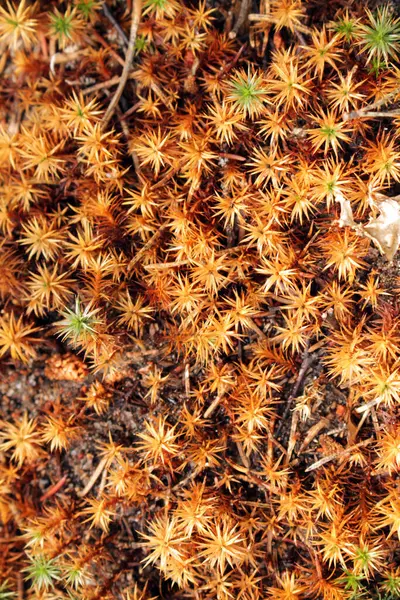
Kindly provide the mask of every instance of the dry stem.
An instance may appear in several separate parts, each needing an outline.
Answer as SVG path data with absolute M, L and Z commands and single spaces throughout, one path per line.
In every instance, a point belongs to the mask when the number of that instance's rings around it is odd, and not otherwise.
M 299 389 L 308 370 L 313 361 L 313 356 L 311 356 L 309 348 L 310 344 L 310 340 L 309 340 L 303 354 L 302 362 L 299 370 L 298 375 L 294 384 L 291 392 L 286 402 L 286 406 L 278 427 L 276 433 L 276 437 L 278 436 L 287 417 L 289 413 L 291 406 L 292 402 L 296 397 L 298 393 Z
M 104 14 L 111 23 L 118 33 L 122 40 L 125 46 L 129 46 L 129 40 L 117 21 L 116 20 L 111 12 L 108 7 L 106 2 L 104 0 L 102 8 L 104 13 Z
M 87 495 L 92 488 L 103 471 L 107 463 L 108 459 L 107 457 L 104 457 L 99 463 L 96 468 L 84 489 L 78 494 L 81 498 Z
M 212 402 L 204 414 L 204 418 L 207 418 L 211 416 L 211 415 L 215 410 L 218 406 L 222 400 L 224 396 L 222 395 L 218 395 Z
M 130 262 L 128 266 L 128 272 L 138 263 L 141 258 L 154 244 L 166 226 L 166 224 L 162 224 L 159 228 L 153 235 L 145 244 L 139 251 L 136 255 Z
M 65 483 L 67 480 L 67 476 L 63 476 L 57 483 L 52 486 L 41 496 L 40 501 L 42 502 L 54 495 L 58 492 Z
M 344 113 L 343 117 L 343 121 L 366 117 L 366 113 L 373 113 L 374 110 L 388 103 L 400 93 L 400 85 L 392 92 L 386 95 L 379 100 L 369 105 L 363 107 L 358 110 L 348 113 Z M 378 116 L 380 113 L 374 113 Z
M 289 464 L 291 456 L 295 446 L 297 440 L 296 439 L 296 435 L 297 427 L 299 419 L 299 413 L 295 411 L 292 415 L 292 419 L 290 433 L 287 450 L 287 454 L 285 460 L 285 464 Z
M 299 450 L 298 454 L 301 454 L 307 447 L 315 437 L 319 434 L 321 430 L 328 426 L 329 422 L 329 419 L 323 416 L 320 421 L 319 421 L 311 427 L 307 433 Z
M 263 21 L 265 22 L 277 24 L 279 20 L 269 15 L 260 14 L 256 14 L 252 13 L 254 14 L 249 14 L 248 17 L 249 21 Z M 298 24 L 295 28 L 297 31 L 310 35 L 312 34 L 312 30 L 309 28 L 305 26 Z
M 141 13 L 141 0 L 134 0 L 132 8 L 132 18 L 130 34 L 128 47 L 125 58 L 125 63 L 117 89 L 102 120 L 102 126 L 105 127 L 111 118 L 116 108 L 124 89 L 129 76 L 129 70 L 130 70 L 134 54 L 135 44 Z
M 343 450 L 323 458 L 317 461 L 307 468 L 305 472 L 309 472 L 315 470 L 320 467 L 338 458 L 341 458 L 352 452 L 354 450 L 361 447 L 367 446 L 371 441 L 370 439 L 364 441 L 354 445 L 348 448 L 344 448 Z
M 244 25 L 248 16 L 250 5 L 250 0 L 241 0 L 240 11 L 236 22 L 231 32 L 229 32 L 229 38 L 232 39 L 236 38 L 237 35 L 242 26 Z

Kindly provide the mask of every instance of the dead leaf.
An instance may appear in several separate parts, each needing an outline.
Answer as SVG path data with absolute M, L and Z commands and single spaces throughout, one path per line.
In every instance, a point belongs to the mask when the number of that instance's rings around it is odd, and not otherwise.
M 380 202 L 378 206 L 380 213 L 376 218 L 370 220 L 368 224 L 362 227 L 364 232 L 378 247 L 382 254 L 391 262 L 398 249 L 400 244 L 400 205 L 397 201 L 390 198 L 387 198 Z
M 367 225 L 354 222 L 353 214 L 350 202 L 341 194 L 337 194 L 335 199 L 341 205 L 341 212 L 338 224 L 342 227 L 349 226 L 359 234 L 367 237 L 375 243 L 381 253 L 391 262 L 398 249 L 400 244 L 400 205 L 396 198 L 389 198 L 379 194 L 380 200 L 374 202 L 375 215 L 378 210 L 379 212 L 378 216 L 371 218 Z
M 341 193 L 336 193 L 335 200 L 340 203 L 341 211 L 339 221 L 339 226 L 342 227 L 347 226 L 354 227 L 356 224 L 353 218 L 353 214 L 351 206 L 350 201 L 345 199 Z

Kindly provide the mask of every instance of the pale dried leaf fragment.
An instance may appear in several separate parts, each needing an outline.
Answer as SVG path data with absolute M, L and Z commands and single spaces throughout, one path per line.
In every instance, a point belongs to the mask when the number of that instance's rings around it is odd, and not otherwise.
M 364 234 L 371 239 L 377 246 L 382 254 L 391 262 L 398 249 L 400 244 L 400 204 L 396 200 L 386 197 L 384 201 L 379 202 L 378 207 L 380 214 L 375 218 L 371 219 L 369 223 L 363 227 Z
M 372 217 L 366 225 L 354 221 L 353 214 L 350 202 L 341 194 L 336 194 L 336 201 L 340 203 L 341 209 L 340 217 L 338 223 L 340 227 L 350 227 L 360 235 L 367 237 L 373 241 L 381 253 L 391 262 L 400 245 L 400 204 L 396 198 L 389 198 L 379 194 L 379 200 L 373 202 L 373 207 L 379 212 L 378 216 Z
M 338 223 L 341 228 L 346 226 L 353 227 L 357 226 L 353 218 L 353 214 L 351 206 L 350 201 L 346 199 L 341 193 L 336 193 L 335 198 L 336 202 L 339 202 L 341 207 L 341 211 Z

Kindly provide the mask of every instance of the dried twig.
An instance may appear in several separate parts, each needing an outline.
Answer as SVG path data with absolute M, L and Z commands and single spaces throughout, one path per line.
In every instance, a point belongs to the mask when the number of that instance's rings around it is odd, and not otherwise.
M 317 469 L 321 466 L 338 458 L 341 458 L 349 454 L 354 450 L 360 447 L 365 447 L 373 440 L 369 439 L 363 441 L 348 448 L 344 448 L 343 450 L 323 458 L 317 461 L 307 468 L 305 472 L 309 472 Z
M 266 14 L 249 14 L 248 17 L 249 21 L 263 22 L 267 22 L 273 24 L 278 24 L 278 19 Z M 296 24 L 295 30 L 308 35 L 312 35 L 312 30 L 304 25 Z
M 269 429 L 266 429 L 266 433 L 271 445 L 276 447 L 281 451 L 283 455 L 287 455 L 287 451 L 285 447 L 277 440 L 275 438 L 273 434 Z M 272 452 L 271 455 L 273 454 Z
M 130 134 L 128 125 L 123 114 L 121 110 L 117 106 L 116 111 L 118 116 L 120 120 L 122 130 L 126 139 L 128 150 L 130 152 L 135 169 L 137 175 L 140 176 L 141 170 L 139 160 L 135 152 L 132 151 L 130 145 Z
M 244 452 L 242 444 L 238 441 L 237 440 L 236 445 L 237 448 L 243 465 L 248 469 L 250 468 L 250 464 L 249 459 Z
M 121 80 L 121 76 L 116 76 L 106 81 L 95 84 L 82 90 L 82 95 L 87 95 L 100 90 L 109 88 L 119 84 Z M 132 74 L 127 78 L 133 78 L 133 74 Z
M 141 13 L 141 0 L 134 0 L 132 8 L 132 18 L 130 34 L 128 47 L 125 58 L 125 63 L 117 89 L 102 120 L 102 126 L 105 127 L 111 118 L 114 112 L 122 94 L 129 76 L 129 70 L 130 70 L 134 54 L 135 44 Z
M 298 454 L 302 453 L 311 442 L 319 433 L 323 429 L 329 424 L 329 418 L 324 417 L 310 428 L 299 449 Z
M 103 470 L 106 466 L 108 459 L 107 457 L 104 457 L 99 463 L 96 468 L 85 487 L 82 491 L 77 494 L 81 497 L 82 497 L 86 496 L 95 484 L 97 480 L 100 476 L 102 474 Z
M 17 574 L 17 588 L 18 600 L 23 600 L 24 596 L 24 588 L 23 575 L 21 572 Z
M 264 332 L 261 329 L 254 321 L 251 317 L 247 317 L 249 318 L 247 319 L 250 326 L 257 334 L 262 340 L 267 340 L 268 338 Z
M 153 235 L 138 252 L 132 259 L 128 265 L 128 272 L 137 264 L 145 253 L 147 251 L 152 247 L 159 237 L 166 226 L 166 222 L 165 224 L 161 225 L 157 231 Z
M 364 112 L 358 117 L 361 118 L 380 118 L 378 117 L 385 118 L 399 118 L 400 116 L 400 111 L 398 110 L 394 110 L 392 111 L 384 111 L 368 112 Z
M 216 409 L 222 400 L 224 396 L 223 394 L 221 395 L 217 395 L 208 408 L 205 412 L 204 414 L 204 418 L 207 418 L 211 416 L 211 415 Z
M 101 498 L 102 494 L 103 494 L 104 490 L 106 484 L 107 476 L 108 469 L 104 469 L 102 475 L 102 476 L 98 490 L 97 495 L 98 498 Z
M 41 496 L 40 501 L 42 502 L 54 495 L 58 492 L 65 483 L 67 480 L 67 476 L 63 476 L 57 483 L 52 486 Z
M 220 159 L 221 158 L 228 159 L 237 161 L 244 162 L 247 160 L 246 157 L 241 156 L 241 155 L 223 152 L 219 154 Z
M 366 113 L 372 113 L 376 109 L 387 104 L 400 93 L 400 87 L 397 87 L 393 92 L 389 93 L 379 100 L 373 103 L 363 107 L 355 111 L 348 113 L 344 113 L 343 120 L 346 121 L 359 118 L 363 118 Z
M 353 433 L 354 437 L 353 440 L 357 435 L 358 433 L 361 429 L 365 421 L 369 415 L 370 413 L 366 411 L 365 411 L 362 416 L 358 424 L 355 428 L 354 435 Z M 354 425 L 351 420 L 350 415 L 348 421 L 352 423 L 354 429 Z
M 326 435 L 331 436 L 338 435 L 336 434 L 341 434 L 346 431 L 347 427 L 347 425 L 348 424 L 344 423 L 338 427 L 336 427 L 333 429 L 328 430 L 326 433 Z
M 186 399 L 190 399 L 190 363 L 185 363 L 184 374 L 184 379 L 185 393 Z
M 249 468 L 239 465 L 228 459 L 226 461 L 234 470 L 238 478 L 255 485 L 259 488 L 266 490 L 273 493 L 276 493 L 276 488 L 265 482 L 254 474 Z
M 376 398 L 375 398 L 369 402 L 356 408 L 355 410 L 358 414 L 359 413 L 369 412 L 371 408 L 372 408 L 378 405 L 382 401 L 380 397 Z
M 296 442 L 296 435 L 297 427 L 300 416 L 298 411 L 294 411 L 292 415 L 291 429 L 290 432 L 287 450 L 287 453 L 285 459 L 285 464 L 289 464 L 291 456 L 295 446 Z
M 246 21 L 247 20 L 250 7 L 250 0 L 241 0 L 240 9 L 237 20 L 231 32 L 229 32 L 229 39 L 235 39 L 239 31 Z
M 7 61 L 9 57 L 9 52 L 7 48 L 7 50 L 3 47 L 1 47 L 0 56 L 0 74 L 3 72 L 7 63 Z
M 54 73 L 54 66 L 57 64 L 61 64 L 71 62 L 77 60 L 83 56 L 87 55 L 88 51 L 87 49 L 81 49 L 74 52 L 66 52 L 60 53 L 60 52 L 53 54 L 50 58 L 50 71 Z
M 111 55 L 123 68 L 125 64 L 124 60 L 119 56 L 119 55 L 107 42 L 96 30 L 93 30 L 92 33 L 93 38 L 97 40 Z
M 217 76 L 218 81 L 219 80 L 223 78 L 236 64 L 240 57 L 246 46 L 247 45 L 243 44 L 231 61 L 226 64 L 225 65 L 225 66 L 221 68 Z
M 178 490 L 180 488 L 185 487 L 188 483 L 196 478 L 199 473 L 200 473 L 201 469 L 197 467 L 193 471 L 180 481 L 170 488 L 170 492 Z
M 155 269 L 159 270 L 163 270 L 189 265 L 194 262 L 192 259 L 184 259 L 184 260 L 165 262 L 153 263 L 145 266 L 145 270 L 151 270 Z M 239 244 L 239 245 L 226 248 L 219 250 L 214 253 L 215 257 L 227 255 L 236 251 L 246 250 L 250 249 L 255 245 Z M 256 316 L 263 316 L 263 313 L 261 313 Z M 156 186 L 152 186 L 152 190 L 154 190 Z
M 375 408 L 372 408 L 371 411 L 371 417 L 375 432 L 378 440 L 381 439 L 382 436 Z
M 125 46 L 129 46 L 129 40 L 125 33 L 120 26 L 109 9 L 106 2 L 104 1 L 102 6 L 103 12 L 104 14 L 111 23 L 118 33 L 123 42 Z
M 308 343 L 304 351 L 302 361 L 297 378 L 294 384 L 290 394 L 286 402 L 286 406 L 275 435 L 277 438 L 289 413 L 291 406 L 292 401 L 296 398 L 300 387 L 306 374 L 314 359 L 314 357 L 310 355 L 309 349 L 310 341 Z

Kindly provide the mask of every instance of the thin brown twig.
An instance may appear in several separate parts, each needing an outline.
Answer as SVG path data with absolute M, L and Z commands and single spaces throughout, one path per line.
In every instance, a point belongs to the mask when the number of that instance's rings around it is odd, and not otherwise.
M 102 495 L 106 484 L 107 476 L 108 469 L 104 469 L 102 475 L 99 487 L 97 493 L 97 497 L 100 498 L 101 498 Z
M 51 65 L 52 66 L 57 64 L 61 64 L 76 60 L 80 58 L 88 53 L 87 49 L 81 49 L 74 52 L 65 52 L 61 53 L 59 52 L 51 56 L 50 61 Z M 53 70 L 51 66 L 50 68 Z
M 147 251 L 152 247 L 167 225 L 165 222 L 164 224 L 159 227 L 159 228 L 131 260 L 127 268 L 128 272 L 137 264 L 145 253 Z
M 309 349 L 309 354 L 311 354 L 315 352 L 326 344 L 326 339 L 322 339 L 324 340 L 321 340 L 312 345 Z
M 381 400 L 381 398 L 377 397 L 379 398 L 375 398 L 369 402 L 356 408 L 354 412 L 360 413 L 369 412 L 370 409 L 380 404 Z
M 38 38 L 39 44 L 44 60 L 48 60 L 49 58 L 48 47 L 46 38 L 44 34 L 44 32 L 38 31 Z M 3 48 L 0 48 L 1 52 L 3 52 Z
M 2 47 L 0 50 L 0 74 L 4 71 L 9 55 L 9 51 Z
M 264 332 L 261 329 L 254 321 L 251 317 L 248 317 L 248 322 L 252 329 L 256 332 L 260 339 L 267 340 L 268 338 Z
M 369 411 L 365 411 L 362 416 L 356 428 L 355 434 L 355 438 L 361 429 L 364 423 L 370 414 Z M 351 419 L 348 420 L 351 422 Z
M 235 66 L 246 46 L 247 45 L 243 44 L 236 54 L 232 60 L 232 61 L 228 62 L 225 66 L 221 68 L 219 74 L 218 72 L 217 78 L 218 80 L 225 76 L 230 70 L 231 68 Z
M 185 363 L 184 374 L 184 379 L 185 393 L 186 399 L 190 399 L 190 363 Z
M 315 470 L 321 466 L 338 458 L 341 458 L 352 452 L 354 450 L 358 448 L 367 446 L 373 440 L 369 439 L 363 441 L 348 448 L 344 448 L 343 450 L 330 455 L 321 459 L 317 461 L 307 468 L 305 472 L 309 472 Z
M 147 270 L 151 270 L 155 269 L 160 270 L 166 270 L 172 268 L 174 268 L 187 265 L 193 262 L 189 259 L 184 259 L 184 260 L 168 262 L 162 262 L 150 264 L 145 266 L 146 271 Z
M 226 461 L 234 470 L 237 477 L 255 485 L 258 487 L 274 493 L 276 492 L 276 488 L 265 482 L 261 479 L 252 473 L 251 473 L 250 469 L 241 466 L 226 458 Z
M 145 270 L 160 269 L 165 269 L 183 266 L 188 265 L 193 262 L 191 258 L 180 260 L 181 261 L 162 262 L 150 264 L 145 266 Z M 240 244 L 219 250 L 214 253 L 215 257 L 217 257 L 232 253 L 237 251 L 248 250 L 254 249 L 258 243 L 254 243 L 246 244 Z M 151 187 L 151 192 L 159 187 L 158 184 Z M 318 343 L 318 347 L 322 346 L 326 342 L 324 341 Z M 291 233 L 290 229 L 287 233 Z M 317 344 L 315 347 L 317 348 Z
M 231 32 L 229 32 L 229 39 L 235 39 L 239 31 L 246 21 L 247 20 L 250 7 L 250 0 L 242 0 L 240 5 L 240 9 L 237 20 Z
M 42 502 L 54 495 L 58 492 L 65 483 L 67 480 L 67 476 L 63 476 L 57 483 L 52 486 L 41 496 L 40 501 Z
M 196 478 L 199 473 L 200 473 L 201 469 L 197 467 L 193 471 L 180 481 L 170 488 L 170 492 L 174 492 L 180 488 L 185 487 L 188 483 Z
M 355 119 L 363 117 L 365 112 L 371 112 L 380 107 L 388 103 L 400 93 L 400 86 L 379 100 L 373 103 L 363 107 L 355 111 L 351 111 L 350 113 L 344 113 L 343 118 L 344 121 Z
M 103 12 L 106 17 L 110 22 L 118 33 L 123 42 L 125 46 L 129 46 L 129 40 L 125 33 L 109 9 L 106 2 L 104 0 L 102 6 Z
M 125 64 L 124 61 L 119 55 L 107 42 L 97 31 L 93 30 L 92 33 L 93 38 L 95 38 L 113 57 L 123 68 Z
M 178 267 L 182 266 L 189 265 L 193 262 L 192 259 L 183 259 L 185 260 L 166 262 L 162 262 L 150 264 L 145 266 L 146 270 L 160 269 L 161 270 Z M 232 252 L 250 249 L 256 245 L 254 244 L 249 245 L 247 244 L 240 244 L 232 247 L 222 249 L 215 252 L 215 257 L 223 256 L 223 255 L 232 253 Z M 152 190 L 156 188 L 153 187 Z
M 301 454 L 307 447 L 316 436 L 325 428 L 329 425 L 329 418 L 324 417 L 310 428 L 301 445 L 297 454 Z
M 229 159 L 238 161 L 243 162 L 247 160 L 246 157 L 241 156 L 237 154 L 223 152 L 219 154 L 219 156 L 220 158 Z
M 85 95 L 89 94 L 93 92 L 99 91 L 103 89 L 107 89 L 116 85 L 121 81 L 121 77 L 120 76 L 116 76 L 106 81 L 95 84 L 82 90 L 82 94 Z M 129 78 L 133 78 L 133 75 L 130 75 Z
M 130 145 L 130 134 L 128 125 L 121 110 L 117 106 L 116 111 L 120 120 L 122 130 L 126 139 L 128 150 L 130 152 L 131 156 L 135 169 L 137 175 L 140 176 L 141 170 L 139 160 L 135 152 L 132 151 Z
M 381 439 L 382 435 L 381 434 L 379 423 L 376 412 L 375 408 L 373 407 L 371 410 L 371 415 L 372 421 L 376 435 L 378 440 Z
M 278 23 L 278 19 L 273 17 L 269 15 L 259 14 L 249 14 L 248 17 L 249 21 L 262 21 L 276 24 Z M 312 35 L 312 30 L 309 28 L 303 25 L 299 24 L 297 24 L 295 28 L 295 30 L 297 30 L 308 35 Z
M 309 348 L 310 344 L 310 340 L 309 340 L 303 354 L 302 362 L 295 382 L 293 386 L 290 394 L 286 402 L 286 406 L 275 434 L 276 438 L 278 436 L 289 413 L 291 406 L 292 402 L 296 397 L 298 393 L 299 389 L 308 370 L 310 366 L 314 359 L 310 354 Z
M 244 452 L 242 444 L 238 441 L 237 440 L 236 445 L 237 448 L 243 465 L 248 469 L 250 468 L 250 464 L 249 459 Z
M 138 101 L 132 106 L 124 113 L 123 113 L 122 117 L 125 119 L 127 118 L 135 112 L 141 105 L 141 101 Z
M 216 409 L 222 400 L 224 396 L 225 395 L 217 395 L 208 408 L 205 412 L 204 414 L 204 418 L 209 418 Z
M 108 459 L 107 457 L 104 457 L 99 463 L 96 468 L 85 487 L 82 491 L 77 494 L 81 497 L 82 497 L 86 496 L 95 484 L 97 480 L 100 476 L 102 474 L 103 470 L 106 466 Z
M 114 95 L 102 120 L 102 126 L 105 127 L 111 118 L 117 106 L 126 84 L 129 76 L 129 72 L 133 60 L 136 38 L 141 16 L 141 12 L 142 4 L 141 0 L 134 0 L 132 8 L 132 17 L 130 34 L 128 47 L 125 58 L 125 62 L 120 81 Z
M 21 572 L 17 574 L 17 588 L 18 600 L 23 600 L 24 596 L 24 590 L 23 575 Z
M 361 118 L 399 118 L 400 116 L 400 111 L 398 110 L 395 110 L 391 111 L 383 111 L 369 112 L 365 112 L 360 115 Z
M 287 453 L 285 459 L 285 464 L 289 464 L 291 456 L 295 446 L 297 440 L 296 437 L 297 427 L 299 420 L 300 415 L 298 411 L 294 411 L 292 415 L 292 419 L 290 432 L 287 450 Z
M 286 455 L 287 451 L 284 447 L 279 441 L 275 439 L 274 435 L 267 428 L 266 432 L 267 436 L 269 439 L 272 445 L 277 447 L 281 451 L 283 455 Z

